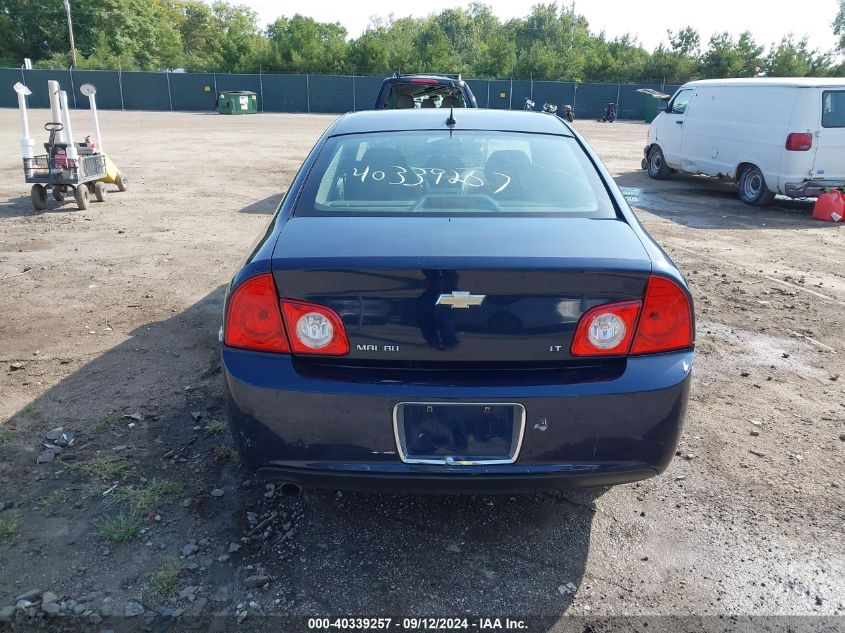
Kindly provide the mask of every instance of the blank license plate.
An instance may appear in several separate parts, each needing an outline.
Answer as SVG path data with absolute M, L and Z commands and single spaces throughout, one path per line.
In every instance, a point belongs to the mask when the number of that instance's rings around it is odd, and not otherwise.
M 500 463 L 511 463 L 515 461 L 521 444 L 525 420 L 525 411 L 523 405 L 510 403 L 399 403 L 394 410 L 394 429 L 400 457 L 407 463 L 420 463 L 466 465 Z

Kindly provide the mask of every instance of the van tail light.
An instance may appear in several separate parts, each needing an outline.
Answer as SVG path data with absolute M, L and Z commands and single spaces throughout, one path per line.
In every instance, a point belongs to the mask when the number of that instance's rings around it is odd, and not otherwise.
M 234 292 L 229 300 L 225 317 L 224 342 L 228 347 L 287 354 L 346 355 L 349 351 L 349 344 L 345 329 L 339 315 L 328 307 L 307 302 L 280 299 L 271 273 L 262 273 L 243 282 Z
M 430 78 L 413 78 L 409 81 L 412 83 L 421 84 L 437 84 L 440 82 L 436 79 Z
M 227 346 L 251 350 L 282 353 L 291 353 L 282 318 L 277 291 L 271 273 L 264 273 L 255 276 L 242 283 L 234 292 L 229 300 L 225 317 L 224 341 Z
M 691 306 L 688 295 L 680 285 L 666 277 L 651 275 L 648 280 L 643 301 L 629 301 L 602 305 L 589 309 L 579 320 L 570 350 L 573 356 L 644 355 L 693 347 L 693 327 Z
M 790 133 L 787 137 L 785 147 L 789 151 L 809 151 L 812 147 L 812 134 L 808 133 Z
M 293 353 L 298 354 L 345 355 L 349 353 L 349 343 L 342 320 L 336 312 L 328 307 L 306 302 L 283 300 L 281 304 L 287 329 L 290 334 L 290 340 Z

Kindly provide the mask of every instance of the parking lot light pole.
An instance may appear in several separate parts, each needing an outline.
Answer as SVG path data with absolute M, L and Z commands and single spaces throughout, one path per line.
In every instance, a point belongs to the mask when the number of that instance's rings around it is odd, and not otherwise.
M 69 0 L 64 0 L 64 7 L 66 11 L 69 33 L 71 56 L 71 67 L 76 67 L 77 65 L 76 53 L 71 12 Z

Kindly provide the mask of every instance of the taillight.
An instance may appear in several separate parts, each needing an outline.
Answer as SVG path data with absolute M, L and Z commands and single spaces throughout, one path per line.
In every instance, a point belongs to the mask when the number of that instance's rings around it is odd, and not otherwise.
M 224 343 L 231 347 L 260 351 L 290 354 L 346 355 L 349 351 L 349 344 L 343 323 L 337 313 L 325 306 L 299 301 L 279 299 L 272 274 L 264 273 L 251 278 L 241 284 L 234 292 L 229 300 L 224 327 Z
M 289 353 L 290 349 L 282 319 L 277 291 L 271 274 L 265 273 L 251 278 L 241 284 L 234 292 L 229 301 L 225 320 L 224 341 L 227 346 L 252 350 L 283 353 Z
M 571 353 L 575 356 L 624 355 L 628 353 L 633 336 L 641 306 L 641 301 L 628 301 L 617 303 L 601 305 L 591 309 L 584 314 L 579 321 L 571 347 Z
M 412 78 L 410 82 L 420 84 L 437 84 L 440 82 L 436 79 L 426 78 Z
M 648 281 L 642 311 L 630 353 L 634 355 L 662 352 L 692 347 L 694 341 L 691 305 L 687 294 L 683 288 L 675 282 L 665 277 L 652 275 Z
M 785 147 L 789 151 L 809 151 L 812 147 L 812 134 L 808 133 L 790 133 L 787 137 Z
M 691 305 L 686 291 L 675 282 L 665 277 L 652 275 L 648 280 L 643 301 L 630 301 L 600 305 L 590 309 L 579 320 L 570 349 L 573 356 L 640 355 L 690 348 L 693 344 L 693 326 Z
M 305 302 L 283 300 L 281 304 L 287 329 L 290 334 L 290 340 L 293 353 L 331 355 L 344 355 L 349 353 L 349 345 L 343 324 L 338 314 L 328 307 Z

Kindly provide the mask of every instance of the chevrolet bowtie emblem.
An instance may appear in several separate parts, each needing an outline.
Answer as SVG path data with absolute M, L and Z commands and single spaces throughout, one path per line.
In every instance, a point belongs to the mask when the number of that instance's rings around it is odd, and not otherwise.
M 447 294 L 441 294 L 436 301 L 436 305 L 447 305 L 454 309 L 467 309 L 472 306 L 478 306 L 482 304 L 487 295 L 474 295 L 464 291 L 454 291 Z

